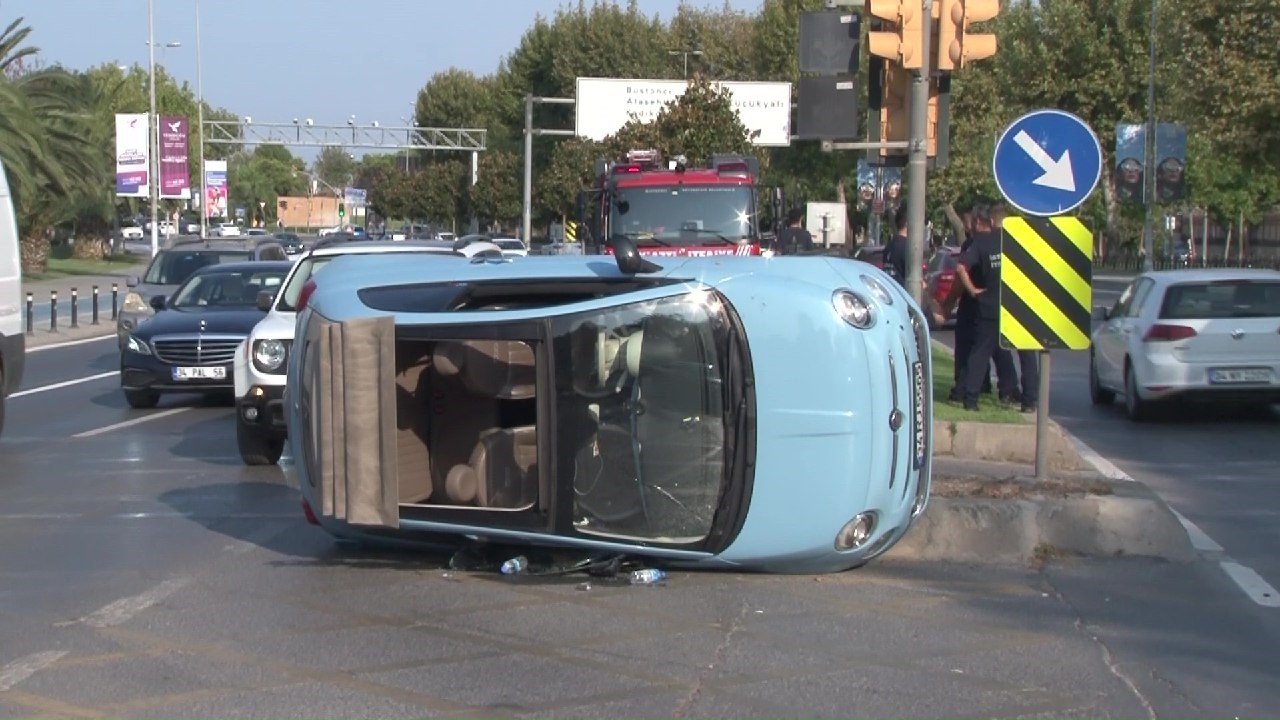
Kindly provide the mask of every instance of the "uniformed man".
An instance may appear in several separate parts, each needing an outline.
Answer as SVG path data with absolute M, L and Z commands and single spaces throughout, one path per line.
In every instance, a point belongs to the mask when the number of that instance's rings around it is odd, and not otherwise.
M 980 203 L 971 210 L 973 232 L 970 244 L 959 256 L 956 274 L 963 291 L 960 301 L 960 311 L 972 319 L 972 342 L 965 365 L 962 392 L 964 408 L 977 411 L 979 398 L 998 344 L 1000 266 L 1001 258 L 1000 237 L 993 229 L 990 206 Z

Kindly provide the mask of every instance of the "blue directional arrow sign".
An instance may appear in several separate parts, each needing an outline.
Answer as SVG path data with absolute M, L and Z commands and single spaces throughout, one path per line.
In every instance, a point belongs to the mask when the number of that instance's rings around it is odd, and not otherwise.
M 1002 194 L 1010 204 L 1023 213 L 1035 216 L 1051 216 L 1068 212 L 1079 206 L 1093 191 L 1101 177 L 1102 159 L 1101 146 L 1096 136 L 1084 121 L 1075 115 L 1058 110 L 1046 109 L 1031 112 L 1020 117 L 1007 127 L 997 142 L 993 159 L 993 171 L 996 182 Z

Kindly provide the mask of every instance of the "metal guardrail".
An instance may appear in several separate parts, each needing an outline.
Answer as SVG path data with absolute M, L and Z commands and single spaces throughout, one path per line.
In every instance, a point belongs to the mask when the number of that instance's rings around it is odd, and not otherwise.
M 1242 260 L 1236 259 L 1211 259 L 1206 262 L 1198 261 L 1182 261 L 1166 259 L 1160 259 L 1153 262 L 1154 270 L 1217 268 L 1259 268 L 1280 270 L 1280 257 L 1247 257 Z M 1094 269 L 1138 273 L 1144 270 L 1144 260 L 1139 257 L 1123 257 L 1121 258 L 1110 258 L 1100 261 L 1095 260 Z

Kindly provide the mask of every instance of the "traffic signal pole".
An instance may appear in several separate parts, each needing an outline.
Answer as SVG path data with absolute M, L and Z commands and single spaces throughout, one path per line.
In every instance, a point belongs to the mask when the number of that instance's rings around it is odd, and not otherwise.
M 923 307 L 923 279 L 922 268 L 924 261 L 925 241 L 928 143 L 927 128 L 931 73 L 931 23 L 933 0 L 923 0 L 922 11 L 921 46 L 922 50 L 920 65 L 912 77 L 910 104 L 910 145 L 908 151 L 908 246 L 907 289 L 918 304 Z

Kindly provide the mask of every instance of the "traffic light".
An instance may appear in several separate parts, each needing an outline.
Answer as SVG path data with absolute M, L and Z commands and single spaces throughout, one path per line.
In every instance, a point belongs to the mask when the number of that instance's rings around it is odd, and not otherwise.
M 971 24 L 994 19 L 1000 11 L 999 0 L 939 0 L 938 67 L 941 72 L 963 67 L 970 62 L 987 58 L 997 54 L 997 39 L 994 33 L 971 33 Z
M 869 52 L 873 56 L 883 58 L 904 68 L 918 69 L 922 66 L 923 54 L 922 42 L 923 18 L 923 0 L 865 0 L 868 14 L 883 21 L 880 30 L 874 29 L 868 33 Z
M 338 215 L 340 219 L 345 217 L 345 203 L 339 203 L 338 208 Z
M 892 63 L 885 62 L 883 78 L 880 87 L 881 91 L 880 102 L 880 134 L 879 139 L 883 142 L 898 142 L 910 140 L 910 123 L 909 98 L 912 79 L 911 74 L 905 69 Z M 906 150 L 896 149 L 881 149 L 881 155 L 892 155 L 903 154 Z

